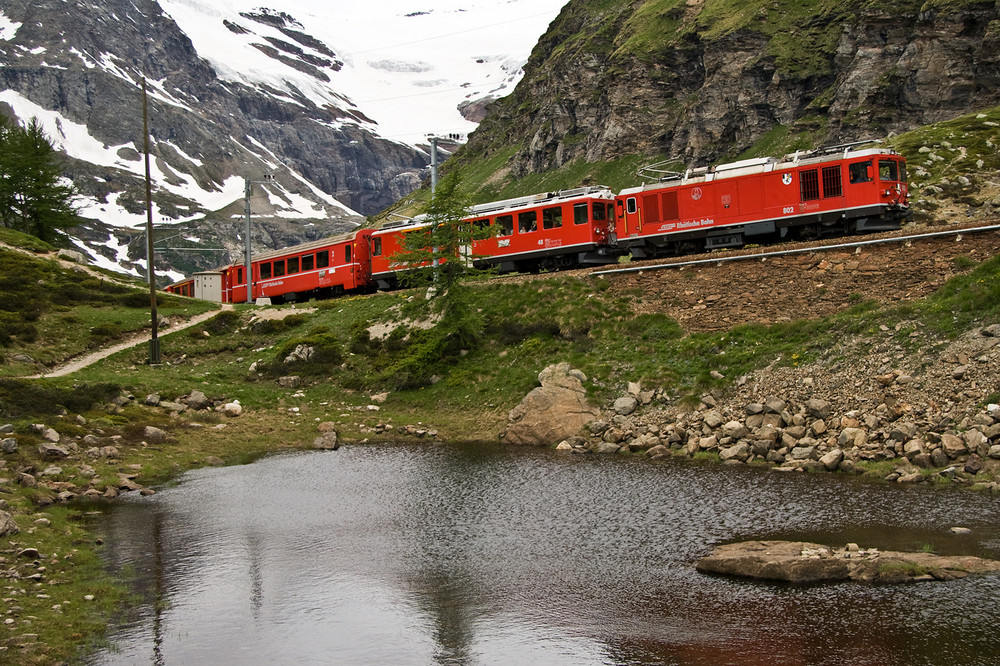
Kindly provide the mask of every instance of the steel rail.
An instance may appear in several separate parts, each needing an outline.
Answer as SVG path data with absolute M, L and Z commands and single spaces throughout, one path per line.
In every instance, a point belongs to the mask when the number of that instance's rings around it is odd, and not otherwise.
M 745 260 L 784 256 L 828 250 L 856 248 L 871 245 L 910 241 L 944 236 L 1000 230 L 1000 224 L 978 227 L 971 227 L 935 232 L 830 245 L 823 245 L 761 253 L 685 261 L 663 264 L 646 265 L 635 267 L 597 271 L 589 273 L 590 276 L 597 276 L 632 273 L 707 264 L 716 264 L 731 261 Z

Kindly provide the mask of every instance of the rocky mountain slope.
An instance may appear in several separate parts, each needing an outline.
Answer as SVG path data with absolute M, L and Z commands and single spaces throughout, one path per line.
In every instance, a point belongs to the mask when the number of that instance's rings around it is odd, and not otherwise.
M 476 125 L 463 119 L 456 106 L 462 101 L 474 114 L 483 97 L 499 95 L 521 75 L 517 53 L 525 39 L 511 40 L 509 52 L 495 52 L 495 40 L 480 40 L 482 52 L 454 55 L 455 72 L 442 71 L 431 46 L 470 42 L 475 34 L 406 47 L 401 54 L 391 49 L 403 29 L 456 30 L 470 20 L 486 21 L 484 3 L 438 1 L 418 12 L 405 12 L 395 3 L 385 3 L 380 41 L 356 34 L 359 9 L 292 0 L 275 0 L 276 10 L 237 0 L 217 2 L 171 0 L 99 1 L 7 0 L 0 8 L 0 111 L 25 120 L 36 116 L 67 160 L 65 171 L 84 197 L 82 213 L 89 221 L 74 241 L 99 265 L 140 274 L 144 265 L 143 227 L 145 220 L 141 81 L 147 79 L 155 222 L 174 225 L 159 234 L 157 266 L 173 277 L 241 257 L 244 178 L 273 181 L 255 185 L 251 206 L 254 220 L 253 243 L 258 250 L 287 246 L 347 230 L 417 187 L 426 174 L 430 156 L 422 132 L 446 132 L 451 126 L 426 123 L 417 139 L 391 136 L 406 116 L 418 124 L 430 112 L 464 132 Z M 560 5 L 556 0 L 525 8 L 523 2 L 510 9 L 531 42 Z M 362 43 L 368 51 L 344 53 Z
M 496 103 L 461 154 L 466 165 L 512 152 L 491 182 L 507 182 L 581 162 L 611 161 L 634 155 L 675 159 L 689 167 L 745 155 L 776 154 L 793 149 L 890 135 L 1000 104 L 1000 8 L 991 0 L 872 2 L 857 0 L 827 1 L 636 0 L 610 3 L 593 0 L 571 1 L 536 47 L 515 93 Z

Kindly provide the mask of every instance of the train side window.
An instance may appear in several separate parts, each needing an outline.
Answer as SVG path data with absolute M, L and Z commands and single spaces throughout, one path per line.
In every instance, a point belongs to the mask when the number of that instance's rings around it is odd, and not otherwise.
M 513 221 L 513 215 L 501 215 L 496 218 L 496 224 L 500 227 L 499 236 L 509 236 L 513 235 L 514 226 Z
M 273 268 L 273 273 L 274 277 L 280 277 L 285 275 L 285 260 L 274 261 Z
M 313 270 L 314 266 L 314 255 L 310 254 L 302 256 L 301 261 L 302 266 L 301 267 L 303 272 L 309 271 Z
M 289 258 L 287 261 L 287 273 L 290 274 L 299 273 L 299 257 Z
M 799 172 L 801 201 L 809 201 L 816 200 L 820 198 L 818 170 L 813 169 Z
M 637 201 L 635 197 L 629 197 L 626 201 L 626 212 L 629 214 L 633 214 L 637 212 Z
M 382 256 L 382 238 L 372 238 L 372 256 Z
M 325 250 L 320 252 L 316 253 L 316 268 L 325 268 L 329 266 L 329 254 Z
M 872 181 L 872 172 L 871 170 L 872 164 L 870 160 L 867 161 L 851 163 L 849 166 L 849 183 L 854 184 L 868 182 Z
M 839 165 L 826 167 L 822 168 L 823 194 L 824 198 L 837 197 L 843 196 L 842 180 L 841 169 Z
M 272 268 L 270 263 L 264 263 L 260 265 L 260 279 L 265 280 L 270 279 L 272 275 Z
M 518 233 L 528 233 L 537 231 L 537 211 L 527 211 L 518 214 Z
M 239 267 L 236 271 L 236 283 L 241 285 L 244 281 L 243 272 L 244 271 L 243 267 Z
M 542 213 L 543 221 L 543 228 L 547 229 L 562 228 L 562 207 L 552 207 L 543 209 Z
M 351 264 L 352 260 L 352 245 L 345 245 L 345 263 Z
M 893 160 L 879 160 L 879 179 L 882 181 L 899 181 L 897 167 L 897 163 Z
M 588 213 L 588 207 L 587 203 L 578 203 L 574 205 L 574 225 L 586 224 L 589 220 Z M 595 204 L 595 212 L 596 214 L 597 204 Z M 595 216 L 595 220 L 599 219 Z

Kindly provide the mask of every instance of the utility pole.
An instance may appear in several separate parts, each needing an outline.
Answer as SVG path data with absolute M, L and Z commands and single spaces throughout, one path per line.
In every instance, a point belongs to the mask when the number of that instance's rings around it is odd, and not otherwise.
M 255 183 L 271 183 L 274 179 L 273 175 L 266 175 L 264 180 L 253 181 L 249 177 L 245 177 L 245 269 L 247 289 L 247 298 L 246 302 L 251 305 L 254 301 L 252 287 L 252 268 L 251 229 L 251 214 L 250 201 L 252 186 Z
M 149 140 L 146 80 L 143 76 L 142 84 L 143 140 L 145 159 L 145 187 L 147 222 L 146 226 L 147 248 L 147 268 L 150 297 L 151 321 L 151 336 L 149 350 L 149 365 L 159 365 L 161 360 L 158 331 L 157 297 L 155 283 L 152 210 L 151 203 L 150 146 Z
M 437 149 L 439 138 L 436 136 L 429 137 L 431 148 L 431 191 L 432 197 L 435 192 L 438 180 L 438 162 Z

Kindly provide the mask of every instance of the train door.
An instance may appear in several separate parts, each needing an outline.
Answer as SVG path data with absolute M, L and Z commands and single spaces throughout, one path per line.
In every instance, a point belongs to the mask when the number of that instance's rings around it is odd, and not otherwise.
M 642 217 L 637 196 L 626 196 L 618 200 L 618 219 L 620 223 L 620 229 L 619 238 L 635 237 L 639 235 L 641 230 L 641 221 Z

